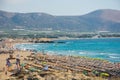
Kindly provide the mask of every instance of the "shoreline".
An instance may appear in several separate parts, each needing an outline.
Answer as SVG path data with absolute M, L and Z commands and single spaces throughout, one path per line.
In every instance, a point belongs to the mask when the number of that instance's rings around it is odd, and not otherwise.
M 32 54 L 36 52 L 29 51 L 17 50 L 13 49 L 14 53 L 13 56 L 15 57 L 18 53 L 21 57 L 20 56 L 21 63 L 25 63 L 29 65 L 31 67 L 33 67 L 38 70 L 36 74 L 36 78 L 37 77 L 37 75 L 40 80 L 50 80 L 48 79 L 52 77 L 55 78 L 52 80 L 56 80 L 58 78 L 58 80 L 61 78 L 65 79 L 64 80 L 68 79 L 69 80 L 73 78 L 77 79 L 75 80 L 83 79 L 88 80 L 86 79 L 94 80 L 92 79 L 99 80 L 104 80 L 102 79 L 108 80 L 106 79 L 110 77 L 109 76 L 105 76 L 105 78 L 100 76 L 101 75 L 97 76 L 94 74 L 92 74 L 93 69 L 94 70 L 100 72 L 101 74 L 104 73 L 111 75 L 111 78 L 114 78 L 114 75 L 118 80 L 120 75 L 116 73 L 120 70 L 120 67 L 117 66 L 115 66 L 119 64 L 115 64 L 108 62 L 100 60 L 93 59 L 89 58 L 72 56 L 68 56 L 52 55 L 39 53 L 37 54 Z M 9 78 L 17 78 L 19 77 L 17 76 L 13 77 L 11 75 L 10 77 L 11 73 L 8 73 L 8 75 L 5 75 L 4 71 L 1 70 L 5 67 L 5 59 L 9 57 L 9 54 L 7 53 L 5 54 L 1 53 L 0 55 L 0 59 L 2 62 L 0 66 L 0 71 L 3 71 L 1 72 L 0 73 L 0 79 L 4 80 Z M 47 79 L 45 78 L 47 77 L 42 77 L 38 74 L 42 74 L 44 73 L 39 73 L 39 69 L 40 71 L 42 67 L 43 69 L 45 64 L 49 66 L 49 71 L 47 71 L 48 73 L 42 71 L 47 74 L 45 75 L 50 77 Z M 16 44 L 17 43 L 18 44 L 22 43 L 18 41 L 18 43 L 16 40 L 16 43 L 13 42 L 14 43 L 10 42 L 11 46 L 7 43 L 9 48 L 14 47 L 12 46 Z M 28 69 L 24 67 L 26 72 L 26 70 L 30 71 L 30 73 L 34 74 L 34 71 L 32 72 Z M 26 75 L 31 75 L 29 74 L 25 74 L 25 76 L 23 78 L 29 77 Z M 115 73 L 115 75 L 113 74 L 111 73 Z M 48 74 L 49 72 L 51 74 Z M 84 72 L 85 70 L 85 74 Z M 86 72 L 87 70 L 87 74 Z M 22 74 L 21 72 L 20 74 Z M 74 72 L 74 76 L 73 74 Z M 59 77 L 57 77 L 58 75 Z M 20 79 L 16 79 L 18 80 Z
M 116 60 L 116 61 L 113 61 L 113 60 L 109 61 L 109 59 L 108 60 L 100 57 L 89 57 L 84 55 L 80 55 L 78 54 L 78 55 L 77 54 L 76 55 L 72 55 L 72 56 L 81 56 L 81 57 L 92 58 L 92 59 L 96 59 L 97 58 L 97 59 L 105 60 L 113 63 L 119 63 L 120 61 Z M 32 42 L 30 43 L 30 42 L 27 42 L 27 43 L 21 43 L 19 44 L 18 42 L 18 45 L 20 45 L 20 44 L 45 44 L 45 43 L 32 43 Z M 69 56 L 70 54 L 67 55 L 64 55 L 63 53 L 62 54 L 56 54 L 57 55 Z M 51 54 L 54 54 L 58 52 L 55 52 L 53 51 Z M 34 50 L 34 49 L 27 49 L 27 50 Z M 42 48 L 41 51 L 38 51 L 38 52 L 42 52 Z M 46 52 L 49 54 L 49 51 Z M 72 39 L 69 39 L 69 40 L 72 40 Z M 76 40 L 76 39 L 73 39 L 73 40 Z M 25 49 L 22 49 L 22 50 L 25 50 Z M 77 39 L 78 41 L 79 39 Z M 59 39 L 58 39 L 59 42 Z M 113 39 L 113 38 L 112 38 Z M 115 39 L 116 39 L 116 38 Z M 56 41 L 56 40 L 55 40 Z M 61 40 L 60 41 L 61 41 Z M 63 43 L 62 43 L 63 44 Z
M 52 53 L 54 54 L 47 53 L 46 54 L 51 55 L 63 56 L 67 56 L 78 57 L 89 59 L 91 59 L 95 60 L 93 59 L 98 60 L 105 61 L 113 63 L 120 63 L 120 62 L 112 62 L 105 59 L 99 58 L 95 58 L 86 56 L 74 55 L 66 55 L 60 54 L 56 54 Z M 14 44 L 14 46 L 18 44 L 18 45 L 23 44 L 37 44 L 38 43 L 36 43 L 18 43 Z M 27 51 L 31 51 L 33 49 L 26 49 L 28 50 L 20 49 L 19 50 Z M 42 51 L 37 51 L 37 53 L 40 53 L 45 54 L 45 53 L 40 52 Z M 38 45 L 39 44 L 40 44 L 39 42 Z M 16 49 L 15 47 L 14 49 Z M 44 44 L 45 43 L 43 43 L 43 44 Z M 41 44 L 42 44 L 42 43 L 41 43 Z
M 52 40 L 73 40 L 86 39 L 120 39 L 120 37 L 104 37 L 100 38 L 57 38 Z

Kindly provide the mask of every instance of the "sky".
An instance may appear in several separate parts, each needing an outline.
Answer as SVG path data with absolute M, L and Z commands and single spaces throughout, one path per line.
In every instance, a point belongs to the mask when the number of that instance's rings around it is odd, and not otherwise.
M 12 12 L 28 13 L 31 12 L 42 12 L 47 13 L 53 15 L 66 15 L 64 16 L 69 15 L 82 15 L 86 14 L 95 10 L 102 9 L 111 9 L 120 10 L 120 0 L 0 0 L 0 10 L 2 10 Z

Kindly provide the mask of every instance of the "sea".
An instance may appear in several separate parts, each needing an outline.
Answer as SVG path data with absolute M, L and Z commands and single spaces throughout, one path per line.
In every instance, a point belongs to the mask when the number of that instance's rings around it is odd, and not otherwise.
M 16 48 L 24 50 L 34 50 L 38 52 L 42 52 L 44 54 L 50 54 L 68 56 L 80 56 L 94 58 L 102 59 L 107 60 L 111 62 L 120 62 L 120 38 L 102 38 L 104 39 L 98 38 L 100 39 L 79 39 L 63 40 L 55 40 L 55 43 L 30 43 L 20 44 L 16 44 L 15 47 Z

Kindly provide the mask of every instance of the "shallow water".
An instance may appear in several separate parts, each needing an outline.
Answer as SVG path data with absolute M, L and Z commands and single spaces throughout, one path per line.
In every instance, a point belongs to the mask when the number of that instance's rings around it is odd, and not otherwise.
M 115 38 L 111 39 L 108 38 L 104 39 L 87 39 L 71 40 L 56 40 L 56 43 L 36 43 L 37 44 L 33 43 L 35 44 L 18 44 L 14 47 L 21 49 L 32 49 L 46 53 L 53 54 L 68 55 L 83 56 L 85 56 L 95 58 L 99 58 L 111 61 L 112 62 L 120 62 L 120 38 Z M 65 42 L 63 43 L 57 43 L 58 42 L 60 41 L 61 42 Z

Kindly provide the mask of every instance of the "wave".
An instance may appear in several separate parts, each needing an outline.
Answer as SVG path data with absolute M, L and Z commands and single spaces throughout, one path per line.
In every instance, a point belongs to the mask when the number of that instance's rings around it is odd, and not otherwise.
M 119 54 L 113 53 L 107 55 L 114 56 L 119 56 Z
M 45 52 L 45 53 L 52 54 L 60 55 L 58 54 L 67 55 L 71 55 L 86 56 L 95 58 L 99 58 L 108 59 L 110 61 L 116 61 L 116 60 L 120 61 L 120 51 L 119 46 L 120 48 L 119 42 L 113 41 L 111 43 L 111 39 L 110 41 L 106 40 L 102 41 L 104 40 L 91 40 L 93 41 L 87 40 L 65 40 L 66 44 L 58 44 L 52 43 L 54 44 L 50 43 L 51 44 L 47 43 L 49 44 L 39 43 L 35 44 L 33 43 L 29 44 L 29 43 L 18 44 L 17 43 L 15 47 L 19 49 L 25 50 L 29 49 L 33 49 L 39 51 L 37 52 L 42 52 L 43 48 Z M 115 45 L 112 45 L 113 44 Z
M 109 58 L 118 59 L 120 59 L 120 57 L 114 56 L 109 56 Z
M 80 52 L 78 53 L 80 54 L 88 54 L 88 52 L 82 51 Z
M 107 53 L 105 53 L 100 53 L 100 55 L 103 55 Z

